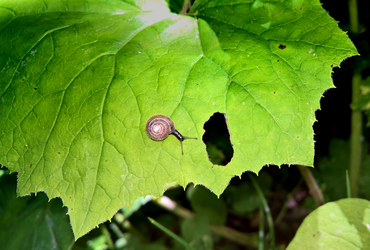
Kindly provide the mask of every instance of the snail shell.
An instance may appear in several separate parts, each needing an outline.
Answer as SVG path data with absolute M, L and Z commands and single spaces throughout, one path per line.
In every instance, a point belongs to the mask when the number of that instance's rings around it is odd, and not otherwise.
M 166 139 L 168 135 L 172 134 L 180 141 L 182 154 L 183 154 L 183 147 L 182 142 L 186 139 L 198 139 L 194 137 L 192 137 L 182 136 L 175 128 L 174 124 L 172 120 L 166 116 L 162 115 L 154 115 L 147 121 L 146 126 L 146 132 L 147 134 L 152 140 L 159 141 Z
M 153 140 L 158 141 L 164 140 L 170 134 L 174 133 L 175 129 L 175 128 L 174 124 L 172 120 L 166 116 L 162 115 L 154 115 L 147 121 L 146 126 L 146 132 L 149 137 Z

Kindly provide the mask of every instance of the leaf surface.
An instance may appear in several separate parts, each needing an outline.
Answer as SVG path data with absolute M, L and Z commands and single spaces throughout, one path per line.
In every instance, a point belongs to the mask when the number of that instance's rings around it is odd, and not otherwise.
M 170 13 L 165 2 L 157 1 L 138 2 L 111 0 L 20 1 L 13 2 L 0 0 L 0 163 L 18 172 L 18 196 L 45 190 L 49 198 L 60 197 L 68 208 L 75 237 L 81 237 L 93 227 L 110 218 L 121 206 L 130 206 L 136 198 L 151 194 L 159 197 L 165 189 L 178 183 L 185 187 L 189 182 L 205 185 L 217 195 L 221 194 L 231 177 L 248 170 L 257 172 L 266 164 L 294 164 L 313 165 L 314 147 L 312 126 L 322 93 L 333 86 L 331 78 L 332 66 L 338 66 L 343 59 L 358 53 L 346 35 L 321 7 L 319 1 L 239 1 L 232 4 L 228 1 L 197 1 L 186 16 Z M 215 111 L 225 113 L 235 154 L 227 166 L 212 165 L 207 156 L 206 147 L 201 139 L 204 133 L 203 125 Z M 187 136 L 196 136 L 199 140 L 184 140 L 184 156 L 178 141 L 173 135 L 161 142 L 149 140 L 145 131 L 146 120 L 156 114 L 166 115 L 173 120 L 178 131 Z
M 328 203 L 320 207 L 307 216 L 298 230 L 292 241 L 286 250 L 303 249 L 301 250 L 310 249 L 368 249 L 370 246 L 370 202 L 362 199 L 343 199 L 338 201 Z

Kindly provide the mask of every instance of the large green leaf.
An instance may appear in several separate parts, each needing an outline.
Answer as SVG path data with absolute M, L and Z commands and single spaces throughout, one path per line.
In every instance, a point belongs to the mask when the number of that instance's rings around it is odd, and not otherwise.
M 320 207 L 310 214 L 304 221 L 298 230 L 296 235 L 286 250 L 293 250 L 297 249 L 301 250 L 320 249 L 343 249 L 347 250 L 356 249 L 370 249 L 370 202 L 362 199 L 343 199 L 338 201 L 328 203 Z
M 20 0 L 14 1 L 0 0 L 0 163 L 18 172 L 18 196 L 45 190 L 49 198 L 61 197 L 71 219 L 74 233 L 77 239 L 99 223 L 110 218 L 121 206 L 130 206 L 136 198 L 149 194 L 160 196 L 165 189 L 177 183 L 184 186 L 191 182 L 205 185 L 218 195 L 222 192 L 232 176 L 238 175 L 247 170 L 257 172 L 266 164 L 294 164 L 313 165 L 314 147 L 312 126 L 322 93 L 333 85 L 331 80 L 332 66 L 338 66 L 344 58 L 358 53 L 346 35 L 321 7 L 318 0 L 296 1 L 197 1 L 186 16 L 170 13 L 164 1 L 79 0 Z M 201 141 L 204 124 L 215 111 L 226 113 L 234 155 L 228 166 L 213 165 L 208 159 L 205 144 Z M 145 123 L 153 114 L 163 114 L 172 118 L 177 129 L 186 136 L 197 136 L 198 140 L 184 140 L 184 156 L 176 138 L 172 136 L 160 142 L 150 140 L 145 133 Z

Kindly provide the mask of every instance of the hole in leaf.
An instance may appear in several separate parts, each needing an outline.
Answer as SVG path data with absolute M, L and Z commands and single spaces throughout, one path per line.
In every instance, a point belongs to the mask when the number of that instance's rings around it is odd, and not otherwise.
M 283 50 L 284 49 L 286 48 L 286 45 L 280 44 L 278 48 Z
M 230 141 L 230 136 L 229 131 L 227 126 L 225 114 L 217 112 L 216 111 L 204 125 L 205 133 L 202 138 L 203 141 L 206 145 L 208 156 L 210 161 L 214 164 L 225 166 L 230 162 L 234 152 L 232 145 Z

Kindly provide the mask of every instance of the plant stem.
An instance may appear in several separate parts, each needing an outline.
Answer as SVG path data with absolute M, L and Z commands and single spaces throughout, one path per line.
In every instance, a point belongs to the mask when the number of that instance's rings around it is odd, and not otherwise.
M 348 2 L 349 6 L 349 10 L 350 26 L 350 31 L 355 34 L 358 34 L 359 32 L 358 9 L 357 0 L 349 0 Z
M 346 182 L 347 194 L 347 198 L 351 198 L 351 190 L 349 177 L 348 172 L 348 170 L 346 170 Z
M 258 235 L 259 239 L 258 250 L 264 250 L 265 241 L 264 226 L 264 218 L 265 220 L 264 213 L 262 207 L 263 206 L 260 206 L 259 213 L 260 220 L 259 227 L 259 231 Z
M 269 227 L 270 236 L 271 238 L 270 249 L 274 249 L 275 247 L 275 238 L 273 221 L 270 209 L 269 208 L 267 201 L 264 196 L 262 191 L 259 186 L 255 180 L 254 176 L 252 174 L 248 173 L 248 177 L 249 177 L 254 187 L 255 188 L 261 202 L 266 215 L 268 227 Z
M 174 201 L 170 199 L 170 198 L 166 196 L 162 196 L 160 200 L 156 198 L 152 197 L 152 202 L 163 208 L 168 211 L 173 213 L 181 218 L 193 218 L 194 216 L 193 212 L 185 208 L 178 204 Z
M 254 242 L 255 242 L 255 238 L 248 234 L 240 232 L 232 228 L 224 226 L 214 225 L 210 225 L 210 229 L 212 232 L 229 240 L 237 243 L 241 245 L 246 246 L 249 248 L 251 248 L 255 247 Z
M 229 227 L 216 225 L 210 225 L 210 229 L 212 232 L 238 244 L 252 248 L 254 247 L 254 237 L 249 234 L 243 233 Z M 159 206 L 172 213 L 182 218 L 194 218 L 194 213 L 178 204 L 169 198 L 164 195 L 160 200 L 153 198 L 152 201 Z
M 308 187 L 311 194 L 314 198 L 317 205 L 317 206 L 321 206 L 324 202 L 322 193 L 316 182 L 316 181 L 311 172 L 306 166 L 298 165 L 298 167 Z
M 353 197 L 358 197 L 359 190 L 358 183 L 360 172 L 362 147 L 361 143 L 362 129 L 362 110 L 352 110 L 351 121 L 351 128 L 350 151 L 350 182 L 352 194 Z M 361 95 L 359 86 L 361 82 L 361 75 L 359 70 L 355 69 L 352 79 L 352 102 L 354 103 L 358 101 Z
M 185 13 L 186 15 L 189 8 L 190 0 L 184 0 L 183 7 L 180 13 L 181 14 L 185 15 Z
M 180 237 L 165 227 L 153 219 L 149 217 L 148 216 L 149 221 L 158 228 L 165 233 L 171 237 L 186 248 L 186 249 L 195 250 L 196 250 L 195 248 L 190 245 L 189 244 L 189 243 L 184 240 Z
M 352 197 L 358 197 L 359 191 L 358 183 L 360 171 L 362 147 L 361 143 L 362 129 L 362 110 L 352 110 L 351 121 L 351 128 L 350 151 L 350 182 L 352 194 Z M 349 7 L 350 29 L 349 31 L 356 35 L 359 33 L 359 20 L 358 13 L 357 0 L 348 0 Z M 361 98 L 360 86 L 362 78 L 360 69 L 355 68 L 352 78 L 352 103 L 356 102 Z

